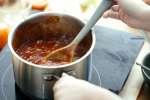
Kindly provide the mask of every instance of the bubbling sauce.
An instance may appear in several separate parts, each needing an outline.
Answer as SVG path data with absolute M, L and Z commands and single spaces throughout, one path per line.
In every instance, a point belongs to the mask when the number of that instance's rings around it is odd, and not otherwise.
M 55 65 L 61 65 L 66 64 L 71 62 L 64 62 L 62 61 L 56 62 L 49 60 L 44 59 L 45 56 L 54 50 L 55 50 L 66 45 L 70 43 L 71 40 L 66 38 L 66 36 L 64 35 L 62 36 L 58 39 L 59 38 L 52 38 L 49 40 L 42 40 L 30 41 L 30 40 L 25 42 L 19 46 L 20 47 L 16 49 L 16 53 L 22 58 L 28 61 L 29 62 L 31 62 L 35 64 L 42 65 L 46 65 L 50 66 Z M 83 56 L 86 52 L 87 51 L 84 47 L 83 45 L 79 45 L 76 50 L 75 53 L 74 58 L 73 56 L 74 61 L 78 59 Z

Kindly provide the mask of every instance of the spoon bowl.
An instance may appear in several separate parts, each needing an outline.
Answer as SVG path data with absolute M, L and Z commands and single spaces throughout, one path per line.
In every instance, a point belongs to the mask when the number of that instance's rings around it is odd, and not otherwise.
M 88 33 L 90 30 L 96 23 L 106 10 L 108 10 L 112 5 L 112 0 L 103 0 L 100 4 L 96 10 L 93 15 L 87 23 L 81 30 L 71 43 L 64 47 L 57 49 L 52 52 L 51 52 L 47 55 L 45 57 L 46 60 L 49 59 L 53 61 L 60 61 L 67 62 L 65 61 L 69 62 L 73 62 L 72 61 L 74 55 L 74 52 L 77 46 Z

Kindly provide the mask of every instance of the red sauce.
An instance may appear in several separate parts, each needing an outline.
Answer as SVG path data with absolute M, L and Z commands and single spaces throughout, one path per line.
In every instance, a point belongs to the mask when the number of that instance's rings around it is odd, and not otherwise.
M 40 40 L 32 41 L 28 41 L 19 46 L 19 47 L 20 48 L 16 49 L 16 53 L 21 57 L 26 60 L 35 64 L 44 65 L 60 65 L 70 63 L 68 62 L 56 62 L 49 60 L 45 60 L 44 57 L 49 53 L 52 51 L 64 46 L 68 44 L 69 42 L 70 44 L 70 39 L 67 39 L 65 35 L 62 35 L 64 36 L 60 36 L 62 37 L 58 39 L 56 38 L 52 38 L 49 40 Z M 78 46 L 76 51 L 75 53 L 74 60 L 78 59 L 79 58 L 84 54 L 86 53 L 86 49 L 85 51 L 84 46 Z

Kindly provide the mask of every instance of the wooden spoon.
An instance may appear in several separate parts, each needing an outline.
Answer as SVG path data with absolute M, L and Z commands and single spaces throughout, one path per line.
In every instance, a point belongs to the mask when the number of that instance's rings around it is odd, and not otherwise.
M 98 7 L 93 15 L 88 22 L 82 29 L 78 34 L 73 41 L 66 46 L 55 50 L 51 52 L 47 55 L 45 57 L 46 61 L 48 59 L 54 61 L 68 62 L 72 62 L 75 50 L 77 46 L 81 41 L 88 33 L 90 30 L 96 23 L 106 10 L 108 10 L 112 5 L 112 0 L 103 0 Z

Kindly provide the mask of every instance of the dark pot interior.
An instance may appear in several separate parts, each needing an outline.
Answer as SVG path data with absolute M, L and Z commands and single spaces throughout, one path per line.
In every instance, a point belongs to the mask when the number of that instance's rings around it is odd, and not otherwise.
M 147 69 L 142 69 L 142 73 L 145 80 L 148 84 L 150 87 L 150 71 L 146 70 Z M 150 54 L 146 55 L 146 56 L 143 61 L 143 65 L 144 65 L 149 68 L 150 68 Z

